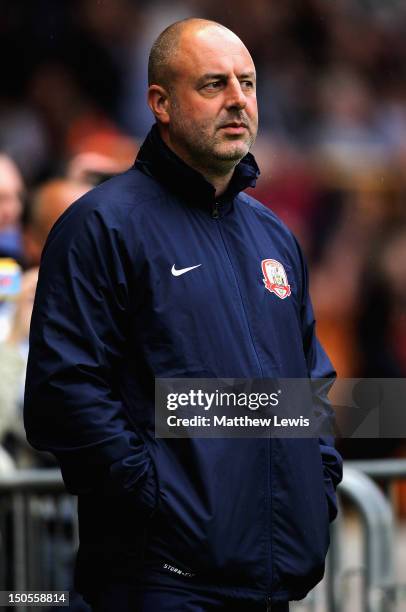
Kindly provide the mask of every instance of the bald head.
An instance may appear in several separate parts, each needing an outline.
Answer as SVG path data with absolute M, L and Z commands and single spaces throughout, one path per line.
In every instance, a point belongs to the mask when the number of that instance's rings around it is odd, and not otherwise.
M 65 179 L 53 179 L 41 185 L 35 193 L 32 200 L 31 219 L 31 225 L 39 241 L 44 243 L 49 232 L 56 221 L 68 207 L 72 203 L 93 187 L 87 184 Z
M 151 48 L 148 65 L 148 85 L 156 84 L 160 85 L 166 89 L 170 89 L 176 74 L 176 65 L 175 58 L 180 46 L 181 40 L 184 35 L 189 35 L 208 28 L 216 28 L 236 38 L 236 35 L 224 26 L 214 21 L 198 18 L 188 18 L 176 22 L 167 27 L 158 37 Z
M 89 184 L 66 179 L 53 179 L 46 182 L 37 189 L 33 195 L 30 205 L 26 220 L 26 226 L 24 232 L 24 245 L 25 255 L 30 265 L 38 265 L 43 247 L 47 237 L 53 225 L 62 214 L 72 203 L 83 195 L 93 187 Z

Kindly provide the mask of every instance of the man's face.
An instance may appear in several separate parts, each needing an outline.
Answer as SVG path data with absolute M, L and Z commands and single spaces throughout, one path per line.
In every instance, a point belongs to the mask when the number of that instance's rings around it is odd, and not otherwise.
M 10 159 L 2 155 L 0 158 L 0 231 L 4 229 L 15 225 L 20 217 L 22 208 L 22 202 L 21 202 L 23 186 L 21 177 L 17 168 Z
M 255 140 L 258 123 L 255 68 L 250 55 L 240 40 L 230 32 L 214 26 L 193 32 L 183 34 L 173 64 L 176 76 L 169 95 L 169 122 L 167 126 L 169 143 L 175 152 L 186 161 L 192 165 L 226 172 L 245 156 Z

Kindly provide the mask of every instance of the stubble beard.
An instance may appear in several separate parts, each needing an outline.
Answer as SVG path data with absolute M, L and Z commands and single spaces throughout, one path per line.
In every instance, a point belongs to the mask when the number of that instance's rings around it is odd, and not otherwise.
M 223 176 L 229 173 L 241 160 L 248 152 L 256 138 L 249 132 L 249 138 L 242 140 L 226 139 L 220 130 L 212 131 L 215 129 L 210 123 L 210 126 L 196 126 L 196 124 L 190 124 L 178 119 L 172 124 L 171 137 L 172 142 L 177 142 L 186 154 L 186 162 L 193 167 L 197 169 L 210 171 L 213 175 Z

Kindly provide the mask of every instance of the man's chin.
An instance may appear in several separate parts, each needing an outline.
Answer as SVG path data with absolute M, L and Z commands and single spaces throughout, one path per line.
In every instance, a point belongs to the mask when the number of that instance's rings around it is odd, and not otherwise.
M 235 143 L 231 146 L 226 146 L 219 148 L 216 152 L 216 157 L 224 161 L 238 161 L 244 157 L 249 151 L 249 146 L 245 143 Z

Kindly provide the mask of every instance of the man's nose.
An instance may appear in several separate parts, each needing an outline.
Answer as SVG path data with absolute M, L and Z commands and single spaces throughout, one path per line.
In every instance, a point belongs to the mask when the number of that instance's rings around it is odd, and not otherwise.
M 238 79 L 234 79 L 229 81 L 228 85 L 228 89 L 227 108 L 238 108 L 239 110 L 244 109 L 247 103 L 246 97 L 242 88 L 241 84 Z

